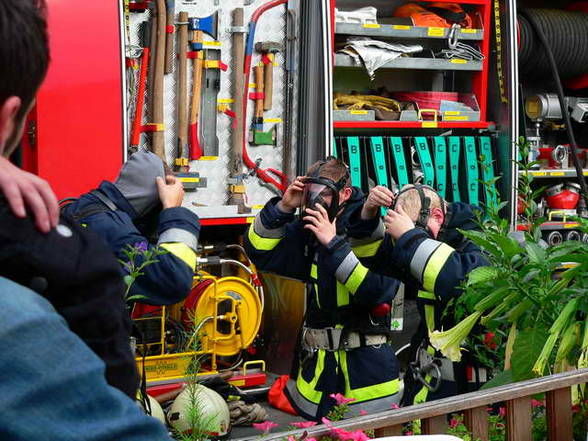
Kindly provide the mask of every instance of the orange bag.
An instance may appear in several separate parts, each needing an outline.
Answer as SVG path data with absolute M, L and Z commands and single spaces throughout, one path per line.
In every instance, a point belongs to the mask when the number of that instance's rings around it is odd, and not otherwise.
M 454 24 L 458 24 L 463 28 L 473 28 L 473 22 L 471 16 L 464 11 L 460 5 L 454 3 L 434 2 L 424 6 L 414 3 L 408 3 L 397 8 L 393 15 L 396 17 L 411 18 L 414 26 L 431 27 L 437 27 L 450 28 Z
M 284 392 L 286 386 L 289 379 L 289 375 L 282 375 L 277 379 L 271 387 L 268 393 L 268 401 L 270 405 L 284 412 L 294 415 L 298 415 L 296 411 L 294 410 Z

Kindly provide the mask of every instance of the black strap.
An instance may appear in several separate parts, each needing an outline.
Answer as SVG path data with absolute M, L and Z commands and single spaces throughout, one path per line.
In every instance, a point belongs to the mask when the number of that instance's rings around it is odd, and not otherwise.
M 99 190 L 94 190 L 89 193 L 97 198 L 101 202 L 90 204 L 80 211 L 72 215 L 72 217 L 76 222 L 80 222 L 82 219 L 86 218 L 95 214 L 102 213 L 108 211 L 117 211 L 117 206 L 106 195 Z
M 447 21 L 446 22 L 459 24 L 463 22 L 466 18 L 467 14 L 464 12 L 456 12 L 442 7 L 434 6 L 422 6 L 427 10 L 439 16 Z

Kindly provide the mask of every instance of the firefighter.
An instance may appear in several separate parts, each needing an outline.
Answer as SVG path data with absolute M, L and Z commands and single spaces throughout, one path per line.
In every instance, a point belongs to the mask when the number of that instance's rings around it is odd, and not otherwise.
M 96 189 L 82 196 L 76 201 L 64 207 L 63 213 L 74 218 L 78 222 L 102 236 L 119 259 L 126 261 L 124 250 L 131 246 L 144 250 L 154 247 L 149 243 L 155 234 L 155 242 L 166 253 L 158 255 L 155 262 L 145 267 L 131 287 L 130 295 L 141 295 L 141 302 L 154 305 L 167 305 L 179 302 L 187 296 L 191 288 L 196 262 L 196 255 L 200 226 L 197 215 L 181 205 L 184 194 L 182 183 L 166 170 L 163 162 L 156 154 L 140 151 L 131 156 L 124 165 L 114 183 L 105 181 Z M 143 258 L 138 256 L 134 264 L 139 265 Z M 121 271 L 127 273 L 127 269 L 121 266 Z
M 294 411 L 307 419 L 319 420 L 328 413 L 336 402 L 332 395 L 338 393 L 354 400 L 350 404 L 351 413 L 357 415 L 361 409 L 370 412 L 388 409 L 401 399 L 398 362 L 388 341 L 390 334 L 390 314 L 376 314 L 379 305 L 391 303 L 399 284 L 396 280 L 370 272 L 359 260 L 366 249 L 372 244 L 368 241 L 352 250 L 346 234 L 350 214 L 363 204 L 362 191 L 350 186 L 350 177 L 346 165 L 333 157 L 313 164 L 306 177 L 298 177 L 287 189 L 283 197 L 270 200 L 256 217 L 246 236 L 245 244 L 249 257 L 261 270 L 307 282 L 307 289 L 305 322 L 299 337 L 298 354 L 284 392 Z M 296 218 L 294 213 L 298 207 L 302 208 L 300 218 Z
M 407 298 L 416 298 L 421 321 L 417 331 L 411 340 L 412 359 L 416 360 L 405 378 L 405 393 L 403 404 L 427 401 L 453 395 L 475 389 L 483 378 L 483 368 L 476 368 L 478 382 L 474 377 L 474 385 L 466 382 L 466 363 L 453 363 L 434 351 L 428 342 L 428 333 L 436 329 L 452 327 L 450 314 L 442 314 L 449 301 L 460 294 L 460 284 L 474 268 L 489 264 L 480 249 L 461 234 L 459 230 L 476 230 L 476 207 L 461 202 L 447 203 L 433 188 L 422 185 L 407 185 L 396 196 L 387 187 L 379 186 L 372 189 L 363 207 L 352 216 L 350 235 L 356 238 L 361 238 L 383 230 L 379 207 L 390 207 L 383 221 L 386 235 L 381 235 L 381 244 L 365 261 L 371 270 L 397 278 L 406 284 Z

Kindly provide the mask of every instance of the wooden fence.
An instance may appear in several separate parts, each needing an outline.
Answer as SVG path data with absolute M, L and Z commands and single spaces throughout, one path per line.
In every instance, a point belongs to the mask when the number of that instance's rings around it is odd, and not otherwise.
M 461 395 L 431 402 L 349 419 L 333 424 L 337 427 L 346 430 L 374 430 L 377 437 L 401 435 L 402 424 L 416 420 L 421 420 L 423 434 L 444 434 L 447 429 L 447 415 L 460 412 L 465 413 L 465 424 L 475 437 L 484 441 L 488 441 L 488 405 L 496 403 L 506 403 L 506 441 L 532 441 L 532 426 L 531 397 L 537 394 L 546 393 L 546 408 L 548 432 L 548 441 L 572 441 L 571 386 L 588 383 L 588 369 L 582 369 L 511 384 L 495 388 Z M 299 437 L 306 431 L 309 437 L 316 437 L 329 434 L 329 429 L 322 424 L 306 429 L 272 434 L 262 437 L 264 441 L 284 440 L 291 435 Z

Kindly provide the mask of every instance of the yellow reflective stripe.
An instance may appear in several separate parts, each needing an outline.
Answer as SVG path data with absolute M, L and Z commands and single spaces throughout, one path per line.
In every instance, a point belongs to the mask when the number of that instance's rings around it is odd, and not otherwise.
M 349 305 L 350 301 L 350 298 L 349 291 L 344 285 L 339 282 L 336 282 L 337 296 L 337 306 L 344 306 Z
M 193 272 L 195 270 L 197 257 L 196 254 L 190 247 L 183 243 L 177 242 L 179 243 L 165 243 L 158 245 L 180 259 L 188 265 Z
M 368 269 L 360 263 L 359 263 L 348 278 L 345 285 L 349 291 L 354 295 L 361 284 L 364 280 L 368 272 Z
M 381 383 L 355 389 L 351 389 L 349 377 L 349 372 L 347 364 L 347 353 L 344 351 L 338 351 L 340 364 L 343 372 L 345 383 L 345 391 L 344 396 L 348 398 L 353 398 L 355 399 L 354 403 L 370 400 L 372 400 L 388 396 L 398 393 L 400 388 L 400 384 L 399 379 L 396 379 Z
M 315 280 L 319 279 L 318 278 L 318 269 L 317 265 L 313 263 L 311 266 L 311 268 L 310 277 Z
M 424 305 L 424 309 L 426 325 L 429 332 L 430 333 L 434 331 L 435 327 L 435 319 L 434 306 L 432 305 Z
M 442 268 L 449 257 L 454 251 L 454 249 L 443 242 L 434 252 L 426 266 L 424 271 L 423 284 L 423 288 L 428 291 L 434 292 L 435 282 Z
M 256 233 L 254 230 L 253 224 L 249 229 L 248 234 L 248 238 L 251 243 L 257 250 L 266 251 L 270 251 L 274 249 L 278 245 L 282 238 L 265 238 Z
M 427 387 L 423 386 L 419 392 L 415 395 L 413 404 L 422 404 L 422 403 L 426 402 L 428 395 L 429 390 Z M 426 376 L 424 380 L 428 382 L 431 380 L 431 376 Z
M 307 382 L 302 376 L 302 368 L 299 368 L 299 372 L 296 381 L 298 391 L 308 400 L 316 404 L 320 403 L 322 392 L 315 389 L 318 381 L 324 369 L 325 350 L 318 350 L 316 353 L 317 360 L 313 377 L 311 381 Z
M 418 290 L 418 298 L 420 298 L 432 300 L 436 300 L 434 293 L 420 290 L 419 292 Z
M 320 304 L 319 295 L 318 284 L 313 284 L 317 306 L 320 310 Z
M 358 258 L 369 257 L 374 256 L 377 252 L 383 240 L 379 240 L 367 244 L 351 247 L 354 253 Z

